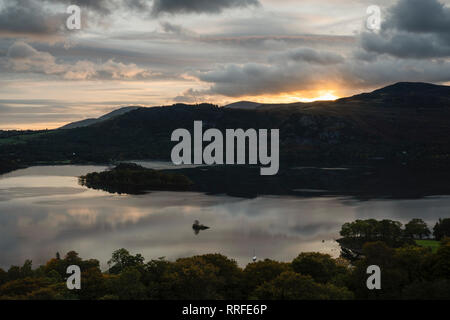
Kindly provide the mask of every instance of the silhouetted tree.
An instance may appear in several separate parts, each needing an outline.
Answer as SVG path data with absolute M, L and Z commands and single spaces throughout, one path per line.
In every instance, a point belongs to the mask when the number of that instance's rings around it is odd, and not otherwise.
M 436 224 L 433 229 L 433 234 L 436 239 L 436 240 L 440 240 L 445 237 L 450 237 L 450 218 L 447 218 L 443 219 L 439 219 L 439 220 Z
M 421 219 L 413 219 L 405 225 L 405 228 L 404 232 L 407 237 L 413 238 L 417 238 L 421 239 L 424 237 L 428 237 L 432 234 L 431 233 L 426 223 Z

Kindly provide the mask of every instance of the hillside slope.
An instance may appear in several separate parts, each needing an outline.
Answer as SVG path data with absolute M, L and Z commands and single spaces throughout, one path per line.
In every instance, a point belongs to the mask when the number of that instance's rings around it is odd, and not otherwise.
M 135 107 L 129 106 L 131 107 L 123 107 L 115 110 L 98 118 L 91 118 L 78 121 L 70 123 L 65 125 L 58 129 L 70 129 L 89 126 L 100 122 L 105 121 L 124 114 L 130 111 L 137 109 L 139 107 Z
M 450 87 L 411 83 L 400 83 L 370 93 L 333 101 L 279 105 L 263 105 L 253 110 L 221 108 L 207 104 L 193 106 L 181 104 L 165 107 L 137 108 L 124 114 L 86 127 L 52 131 L 18 145 L 3 145 L 0 154 L 4 157 L 27 163 L 34 163 L 38 161 L 105 162 L 112 160 L 143 159 L 170 159 L 170 152 L 174 144 L 170 141 L 171 133 L 178 128 L 192 129 L 194 120 L 203 120 L 204 130 L 212 127 L 224 130 L 228 128 L 253 128 L 280 129 L 280 153 L 283 163 L 299 164 L 320 162 L 332 165 L 349 164 L 365 164 L 383 160 L 391 164 L 419 166 L 448 166 L 450 158 Z

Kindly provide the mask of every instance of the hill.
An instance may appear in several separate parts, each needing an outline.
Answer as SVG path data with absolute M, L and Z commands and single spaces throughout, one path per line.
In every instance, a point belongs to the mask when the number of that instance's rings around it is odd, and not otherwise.
M 203 120 L 204 130 L 214 127 L 223 130 L 230 128 L 253 128 L 280 129 L 280 154 L 283 164 L 315 164 L 319 163 L 336 166 L 341 165 L 362 165 L 383 162 L 390 165 L 403 165 L 423 167 L 436 167 L 449 166 L 450 160 L 450 87 L 418 83 L 399 83 L 372 92 L 334 101 L 272 105 L 262 105 L 254 109 L 222 108 L 208 104 L 192 105 L 178 104 L 171 106 L 147 108 L 132 107 L 123 114 L 114 116 L 105 115 L 105 119 L 85 127 L 80 127 L 67 130 L 56 130 L 35 134 L 28 134 L 26 140 L 8 136 L 7 141 L 21 141 L 14 144 L 0 141 L 0 155 L 5 159 L 13 160 L 20 164 L 29 164 L 41 162 L 68 161 L 72 163 L 107 162 L 114 160 L 145 159 L 170 159 L 170 153 L 174 144 L 170 140 L 171 133 L 178 128 L 193 129 L 194 120 Z
M 241 109 L 252 110 L 257 108 L 262 105 L 259 103 L 252 102 L 248 101 L 241 101 L 237 102 L 224 106 L 224 108 L 233 109 Z
M 370 104 L 374 106 L 393 108 L 450 108 L 450 87 L 426 83 L 414 82 L 400 82 L 377 90 L 370 93 L 365 93 L 338 100 L 337 103 L 360 104 Z
M 114 118 L 114 117 L 122 115 L 130 111 L 137 109 L 139 107 L 135 107 L 129 106 L 131 107 L 123 107 L 115 110 L 98 118 L 93 118 L 85 119 L 83 120 L 70 123 L 58 129 L 70 129 L 89 126 L 93 124 L 94 124 Z

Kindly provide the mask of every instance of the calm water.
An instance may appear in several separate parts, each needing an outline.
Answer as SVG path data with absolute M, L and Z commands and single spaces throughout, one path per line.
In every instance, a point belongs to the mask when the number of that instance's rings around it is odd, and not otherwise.
M 286 261 L 291 260 L 302 251 L 316 251 L 338 255 L 339 249 L 336 240 L 341 224 L 357 219 L 374 218 L 388 218 L 406 222 L 412 218 L 421 217 L 432 226 L 439 217 L 450 217 L 450 197 L 433 197 L 417 200 L 383 200 L 360 202 L 343 198 L 303 198 L 266 196 L 254 199 L 244 199 L 225 196 L 210 196 L 198 193 L 168 192 L 155 192 L 140 196 L 114 195 L 78 186 L 77 177 L 86 173 L 107 169 L 101 166 L 42 166 L 20 170 L 0 176 L 0 267 L 6 268 L 13 264 L 22 264 L 26 258 L 31 258 L 35 265 L 44 263 L 58 251 L 62 254 L 74 249 L 84 258 L 100 259 L 103 269 L 114 250 L 123 247 L 134 253 L 142 253 L 147 260 L 164 256 L 169 259 L 207 253 L 222 253 L 237 260 L 242 265 L 247 264 L 255 252 L 259 259 L 268 258 Z M 195 236 L 191 226 L 195 219 L 212 228 Z M 156 162 L 140 163 L 159 169 L 168 167 L 166 163 Z

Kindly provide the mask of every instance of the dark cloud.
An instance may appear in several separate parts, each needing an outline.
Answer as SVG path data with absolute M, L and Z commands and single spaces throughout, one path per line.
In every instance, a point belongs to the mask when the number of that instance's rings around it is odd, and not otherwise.
M 400 0 L 396 5 L 389 9 L 386 20 L 382 25 L 381 33 L 372 33 L 366 32 L 361 35 L 361 45 L 366 51 L 381 54 L 387 54 L 401 58 L 420 58 L 424 59 L 433 58 L 441 58 L 450 56 L 450 8 L 446 6 L 437 0 Z
M 150 0 L 125 0 L 127 6 L 131 9 L 137 10 L 140 11 L 147 11 L 151 2 L 153 2 Z
M 82 8 L 85 8 L 97 13 L 104 15 L 108 15 L 112 13 L 116 10 L 129 10 L 137 12 L 150 12 L 151 5 L 153 2 L 153 0 L 43 0 L 50 3 L 63 4 L 67 6 L 72 5 L 77 5 Z
M 325 73 L 326 66 L 310 64 L 304 62 L 296 63 L 288 63 L 281 62 L 272 64 L 250 63 L 242 65 L 231 64 L 219 67 L 211 71 L 197 74 L 198 79 L 204 82 L 211 83 L 211 87 L 202 94 L 218 94 L 231 97 L 236 97 L 250 95 L 258 95 L 283 93 L 313 89 L 319 87 L 334 78 L 337 83 L 336 73 L 334 76 L 335 69 L 328 68 Z
M 74 4 L 83 8 L 87 8 L 100 14 L 106 15 L 110 14 L 115 10 L 121 10 L 126 9 L 146 13 L 150 12 L 156 16 L 163 13 L 173 14 L 188 13 L 219 13 L 226 9 L 233 8 L 241 8 L 251 6 L 260 6 L 259 0 L 69 0 L 45 0 L 52 3 Z
M 279 59 L 288 59 L 296 62 L 300 62 L 302 61 L 315 64 L 327 65 L 332 64 L 337 64 L 343 62 L 344 58 L 340 55 L 332 52 L 323 51 L 319 51 L 309 48 L 296 48 L 298 49 L 291 50 L 287 52 L 282 54 L 275 55 L 269 60 L 273 61 Z
M 390 9 L 388 13 L 388 17 L 384 25 L 384 29 L 396 29 L 402 31 L 425 33 L 450 33 L 450 9 L 437 0 L 400 0 L 397 4 Z
M 177 35 L 186 36 L 193 36 L 197 35 L 192 31 L 187 29 L 180 25 L 169 23 L 171 22 L 164 21 L 160 23 L 160 24 L 163 29 L 164 32 L 168 33 L 172 33 Z
M 150 7 L 151 1 L 145 0 L 47 0 L 16 0 L 12 1 L 8 0 L 0 8 L 0 32 L 2 35 L 15 36 L 21 36 L 25 35 L 36 36 L 45 36 L 54 35 L 65 31 L 65 25 L 68 15 L 64 9 L 70 5 L 77 5 L 84 9 L 86 9 L 96 15 L 109 15 L 115 10 L 124 9 L 138 11 L 150 12 Z
M 165 13 L 172 14 L 195 13 L 221 13 L 223 10 L 233 8 L 242 8 L 252 6 L 260 6 L 259 0 L 189 0 L 154 0 L 152 11 L 153 15 L 157 15 Z
M 146 15 L 152 14 L 157 15 L 164 13 L 172 14 L 187 13 L 219 13 L 226 9 L 233 8 L 240 8 L 259 5 L 259 0 L 217 0 L 213 1 L 209 0 L 44 0 L 40 1 L 36 0 L 17 0 L 13 1 L 5 1 L 3 6 L 0 6 L 0 33 L 3 35 L 13 36 L 24 35 L 45 36 L 58 34 L 65 30 L 65 23 L 67 16 L 64 6 L 77 5 L 86 10 L 90 20 L 91 21 L 101 17 L 125 10 Z
M 400 32 L 402 33 L 384 34 L 364 33 L 361 38 L 361 45 L 366 51 L 381 54 L 389 54 L 396 57 L 403 58 L 420 58 L 424 59 L 431 58 L 447 57 L 450 56 L 450 45 L 445 42 L 441 37 L 431 34 L 417 34 Z
M 362 54 L 358 52 L 353 55 L 353 59 L 346 59 L 340 56 L 324 52 L 301 48 L 296 50 L 291 50 L 270 59 L 270 63 L 224 64 L 206 72 L 193 73 L 200 81 L 210 84 L 209 88 L 204 90 L 186 90 L 182 96 L 175 97 L 177 101 L 197 101 L 209 96 L 218 95 L 233 97 L 252 96 L 306 91 L 329 87 L 330 83 L 338 87 L 364 89 L 373 88 L 396 82 L 412 79 L 423 82 L 441 83 L 450 81 L 450 62 L 443 60 L 403 59 L 386 56 L 382 59 L 375 57 L 371 54 Z
M 308 48 L 298 48 L 293 50 L 289 50 L 285 52 L 270 56 L 267 63 L 225 64 L 207 72 L 198 72 L 194 74 L 200 81 L 212 84 L 209 89 L 202 91 L 188 90 L 181 97 L 177 97 L 178 101 L 182 99 L 191 100 L 202 95 L 213 95 L 217 94 L 232 97 L 285 93 L 297 91 L 298 92 L 317 88 L 330 82 L 337 83 L 342 82 L 341 70 L 338 66 L 346 61 L 342 56 L 332 52 L 315 50 Z
M 118 6 L 120 1 L 116 0 L 44 0 L 50 3 L 63 4 L 67 6 L 72 5 L 77 5 L 82 8 L 87 8 L 96 12 L 102 14 L 106 15 L 111 13 L 114 8 Z M 129 1 L 132 7 L 135 6 L 138 1 Z
M 0 32 L 3 34 L 17 34 L 46 35 L 57 33 L 64 25 L 64 15 L 55 13 L 43 8 L 42 3 L 31 0 L 17 0 L 15 1 L 7 2 L 5 6 L 0 9 Z

